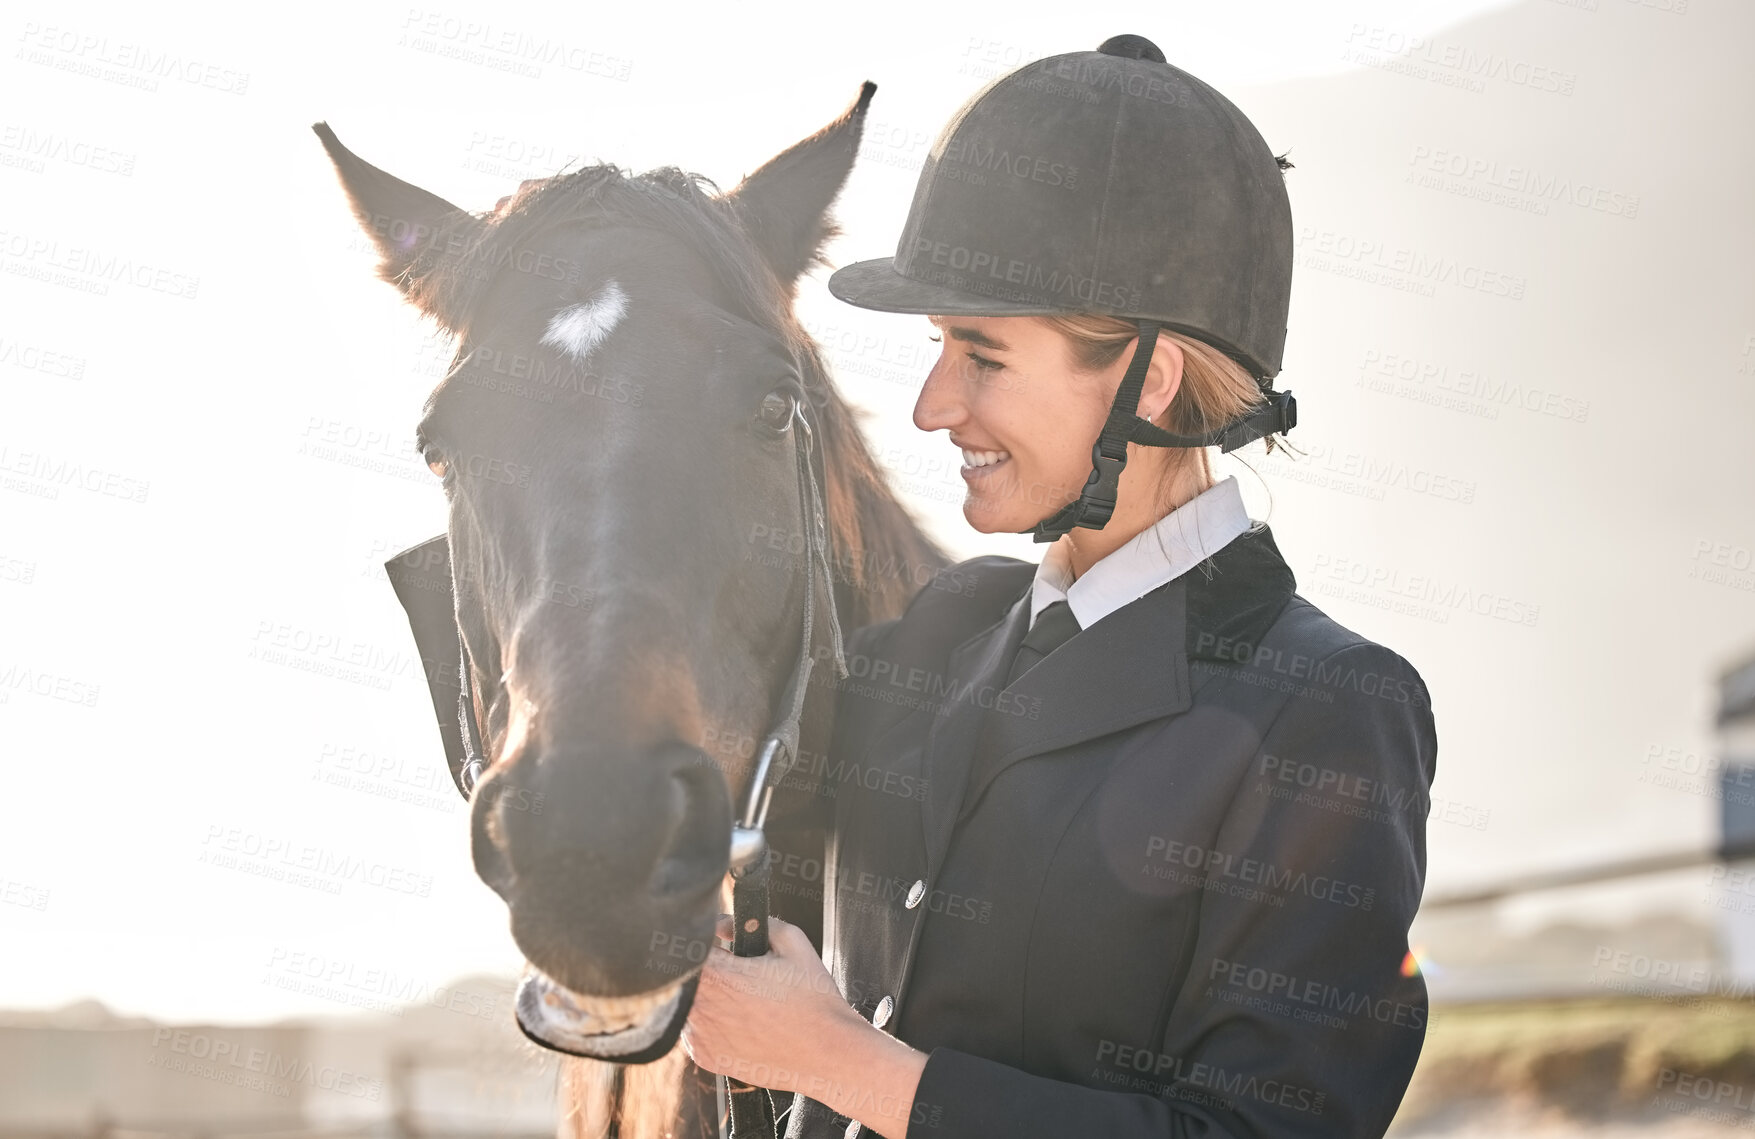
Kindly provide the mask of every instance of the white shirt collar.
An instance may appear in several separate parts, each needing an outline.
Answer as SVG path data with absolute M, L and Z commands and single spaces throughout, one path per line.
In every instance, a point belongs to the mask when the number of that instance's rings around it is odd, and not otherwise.
M 1075 581 L 1071 580 L 1070 547 L 1064 538 L 1052 544 L 1038 567 L 1031 593 L 1031 624 L 1052 601 L 1066 600 L 1081 628 L 1086 630 L 1104 617 L 1186 572 L 1251 528 L 1236 477 L 1230 475 L 1171 512 L 1093 565 Z

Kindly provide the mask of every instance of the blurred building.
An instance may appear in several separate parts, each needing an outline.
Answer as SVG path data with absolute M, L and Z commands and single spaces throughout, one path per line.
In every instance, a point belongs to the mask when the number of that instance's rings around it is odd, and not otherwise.
M 46 1013 L 0 1014 L 0 1139 L 46 1139 L 50 1137 L 243 1136 L 417 1137 L 521 1139 L 555 1134 L 557 1057 L 526 1042 L 511 1020 L 511 985 L 504 980 L 473 979 L 392 1010 L 267 1025 L 171 1025 L 114 1016 L 93 1001 Z
M 1725 970 L 1737 985 L 1755 984 L 1755 655 L 1720 676 L 1718 721 L 1722 838 L 1726 858 L 1720 880 L 1718 933 Z

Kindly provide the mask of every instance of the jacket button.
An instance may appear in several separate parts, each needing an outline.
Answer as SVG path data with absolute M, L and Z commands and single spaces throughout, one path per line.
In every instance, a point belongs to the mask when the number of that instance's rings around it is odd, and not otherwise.
M 905 908 L 912 909 L 917 907 L 926 892 L 926 885 L 924 880 L 917 880 L 910 889 L 905 900 Z
M 893 1011 L 894 1003 L 891 997 L 886 995 L 880 1001 L 874 1010 L 871 1023 L 876 1027 L 883 1028 L 889 1020 Z
M 844 1133 L 844 1139 L 856 1139 L 862 1133 L 862 1124 L 856 1120 L 849 1124 Z

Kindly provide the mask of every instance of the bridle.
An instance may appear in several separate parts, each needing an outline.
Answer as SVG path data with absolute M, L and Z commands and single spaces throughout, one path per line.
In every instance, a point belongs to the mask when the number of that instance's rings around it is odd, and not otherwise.
M 817 450 L 804 399 L 794 395 L 790 420 L 801 522 L 806 539 L 805 587 L 797 659 L 780 699 L 777 714 L 755 754 L 755 762 L 732 827 L 728 864 L 733 883 L 733 931 L 731 951 L 738 956 L 762 956 L 769 950 L 770 870 L 765 825 L 773 793 L 799 759 L 801 725 L 815 659 L 819 581 L 830 656 L 840 679 L 848 675 L 829 555 L 824 501 L 818 469 L 825 459 Z M 407 612 L 423 657 L 435 657 L 427 673 L 449 768 L 460 794 L 468 801 L 489 767 L 474 704 L 471 658 L 457 618 L 447 536 L 443 534 L 392 557 L 384 568 Z M 764 1089 L 719 1076 L 721 1135 L 773 1137 L 777 1129 L 773 1103 Z M 440 682 L 450 644 L 455 643 L 457 690 L 450 731 L 445 722 L 446 697 Z M 669 1049 L 647 1050 L 620 1062 L 648 1062 Z M 536 1034 L 520 1019 L 520 1027 L 539 1044 L 568 1052 Z M 439 609 L 440 583 L 450 604 Z
M 800 520 L 806 539 L 806 576 L 798 656 L 780 700 L 777 716 L 761 742 L 731 830 L 728 862 L 733 884 L 733 929 L 731 951 L 738 956 L 761 956 L 769 951 L 770 870 L 765 825 L 773 793 L 799 759 L 801 724 L 814 665 L 819 578 L 831 657 L 839 679 L 848 675 L 830 562 L 823 492 L 826 472 L 805 407 L 809 390 L 794 394 L 788 425 L 792 428 Z M 386 574 L 409 617 L 438 719 L 447 765 L 460 794 L 470 802 L 490 763 L 475 709 L 472 661 L 456 610 L 456 590 L 447 535 L 443 534 L 393 556 L 385 565 Z M 721 1075 L 717 1079 L 721 1139 L 772 1139 L 778 1129 L 774 1105 L 766 1090 Z M 592 1058 L 642 1064 L 657 1059 L 672 1048 L 681 1024 L 675 1022 L 659 1039 L 631 1045 L 639 1050 Z M 527 978 L 520 986 L 517 1023 L 534 1042 L 555 1050 L 573 1051 L 536 1033 L 524 1018 L 524 1002 L 534 978 Z M 548 229 L 581 221 L 577 215 L 555 219 L 521 236 L 526 246 Z M 446 663 L 458 682 L 453 715 L 447 720 Z M 483 290 L 504 270 L 504 260 L 476 289 Z M 692 997 L 694 979 L 685 988 Z M 466 365 L 466 355 L 453 368 Z
M 799 655 L 781 701 L 782 712 L 757 751 L 756 766 L 743 797 L 743 809 L 734 822 L 731 844 L 731 866 L 735 881 L 753 880 L 765 863 L 766 844 L 763 829 L 772 793 L 798 758 L 800 726 L 812 668 L 817 576 L 820 569 L 833 660 L 840 679 L 847 676 L 842 635 L 835 602 L 823 497 L 817 469 L 825 459 L 816 449 L 803 395 L 794 394 L 791 419 L 799 491 L 800 519 L 807 538 L 807 586 L 804 597 Z M 473 708 L 471 660 L 460 622 L 455 621 L 453 594 L 458 690 L 455 715 L 456 739 L 446 729 L 437 678 L 431 670 L 427 673 L 436 708 L 440 714 L 448 766 L 460 793 L 468 801 L 488 766 L 487 752 Z M 447 536 L 441 535 L 392 557 L 385 570 L 410 616 L 423 658 L 433 649 L 431 605 L 418 606 L 413 590 L 434 590 L 431 573 L 442 552 L 447 576 L 450 568 Z M 738 955 L 760 955 L 766 952 L 766 908 L 761 909 L 755 931 L 745 931 L 746 922 L 740 914 L 737 928 L 750 952 Z M 575 215 L 554 219 L 521 236 L 526 246 L 548 230 L 581 223 L 584 219 Z M 483 292 L 503 273 L 507 258 L 477 288 Z M 425 581 L 415 581 L 403 569 L 427 569 Z M 457 361 L 453 371 L 467 364 L 467 356 Z M 766 879 L 763 875 L 761 889 L 766 906 Z
M 767 952 L 768 879 L 764 828 L 773 792 L 797 762 L 802 719 L 815 659 L 813 650 L 819 574 L 824 591 L 830 653 L 839 678 L 847 677 L 843 639 L 834 598 L 824 504 L 817 473 L 813 431 L 803 409 L 804 401 L 795 396 L 790 423 L 795 440 L 794 457 L 800 492 L 800 519 L 806 535 L 807 583 L 803 604 L 798 656 L 780 701 L 780 714 L 757 748 L 754 769 L 742 797 L 742 808 L 735 818 L 730 847 L 730 867 L 734 882 L 734 897 L 760 907 L 747 913 L 737 906 L 734 951 L 740 956 L 760 956 Z M 458 632 L 459 688 L 456 711 L 461 749 L 460 761 L 450 764 L 458 791 L 469 801 L 488 763 L 474 707 L 471 660 L 460 626 Z

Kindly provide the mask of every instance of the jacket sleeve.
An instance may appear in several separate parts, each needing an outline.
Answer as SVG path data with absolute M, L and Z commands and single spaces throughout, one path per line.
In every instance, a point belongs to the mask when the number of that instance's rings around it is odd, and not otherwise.
M 1409 963 L 1406 934 L 1420 902 L 1425 870 L 1425 825 L 1436 760 L 1436 736 L 1429 695 L 1416 670 L 1394 652 L 1368 641 L 1338 651 L 1312 665 L 1310 676 L 1281 709 L 1240 781 L 1209 849 L 1187 843 L 1170 861 L 1203 896 L 1188 958 L 1169 964 L 1175 990 L 1162 1040 L 1099 1045 L 1088 1085 L 1050 1079 L 945 1047 L 932 1051 L 918 1088 L 906 1139 L 1093 1136 L 1222 1139 L 1293 1136 L 1356 1139 L 1384 1134 L 1411 1078 L 1422 1044 L 1427 1011 L 1425 983 Z

